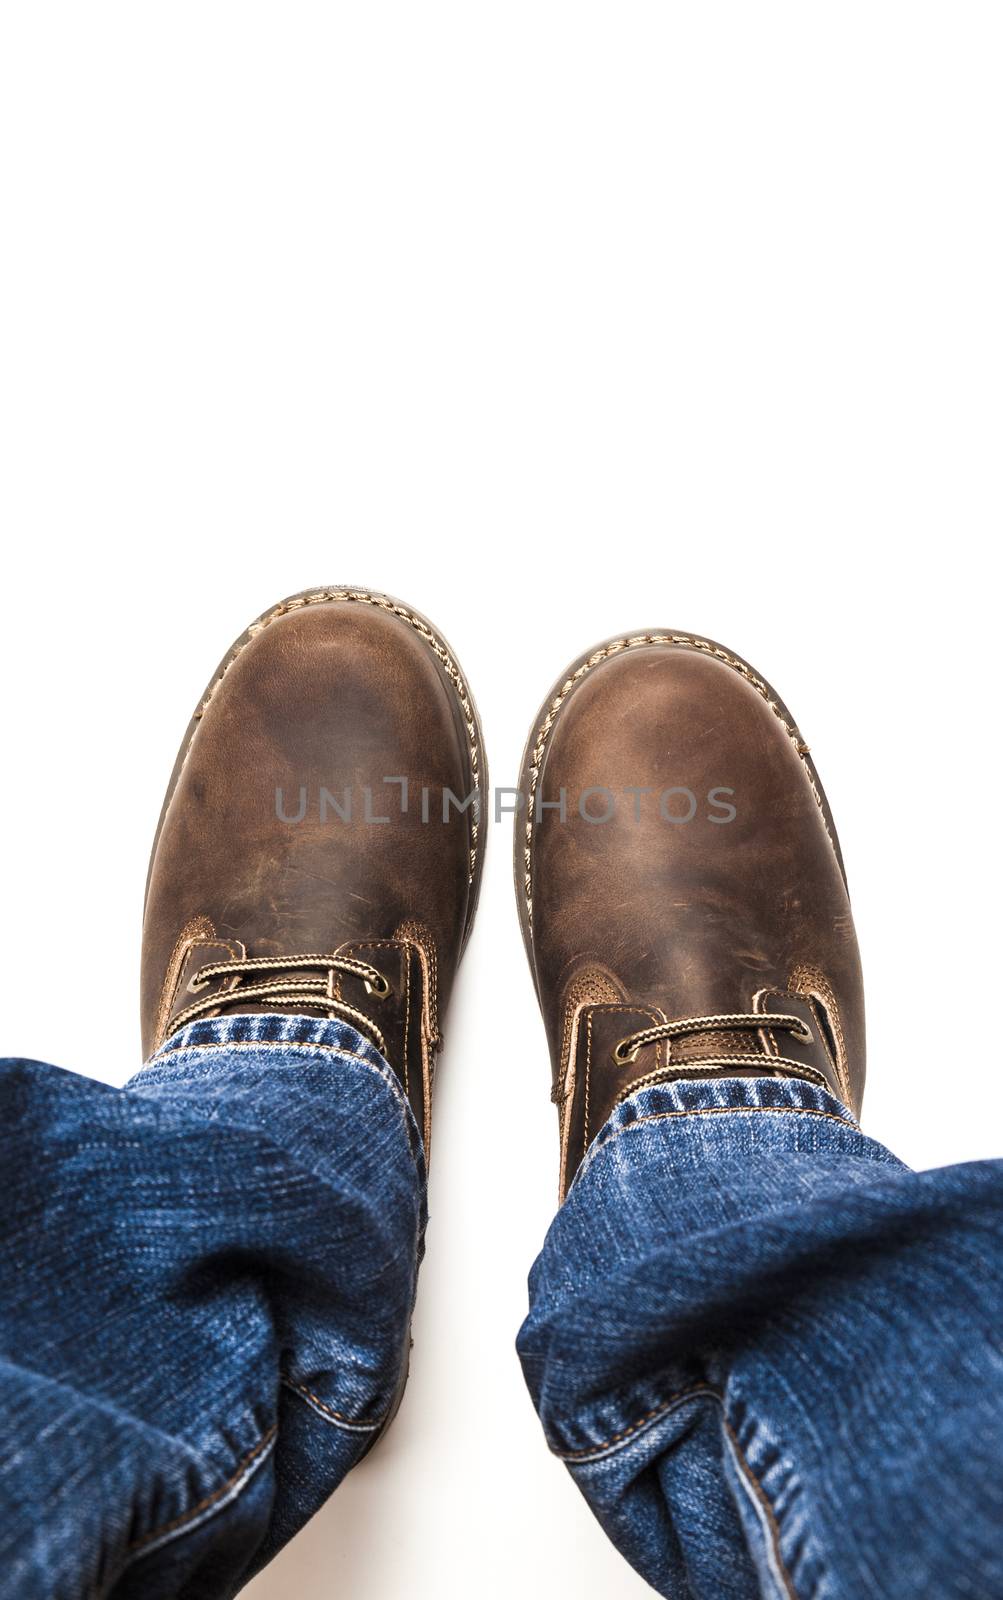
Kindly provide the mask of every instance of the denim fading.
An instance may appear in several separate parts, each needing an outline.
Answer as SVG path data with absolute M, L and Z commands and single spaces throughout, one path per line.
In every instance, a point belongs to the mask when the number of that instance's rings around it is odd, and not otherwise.
M 735 1079 L 650 1086 L 624 1101 L 593 1143 L 530 1275 L 530 1312 L 518 1340 L 524 1371 L 549 1442 L 620 1549 L 661 1594 L 683 1600 L 745 1600 L 757 1596 L 826 1600 L 931 1595 L 996 1600 L 1003 1594 L 1003 1299 L 999 1271 L 1003 1226 L 1003 1162 L 981 1162 L 916 1174 L 860 1129 L 840 1102 L 804 1081 Z
M 4 1063 L 0 1077 L 3 1196 L 0 1400 L 6 1445 L 0 1464 L 0 1594 L 7 1600 L 78 1600 L 81 1595 L 150 1600 L 211 1600 L 233 1593 L 298 1530 L 366 1451 L 391 1407 L 403 1369 L 426 1218 L 424 1159 L 417 1127 L 396 1079 L 372 1045 L 344 1023 L 273 1015 L 199 1021 L 178 1032 L 123 1091 L 30 1060 Z
M 594 1141 L 534 1267 L 519 1353 L 548 1438 L 616 1545 L 660 1593 L 676 1600 L 915 1600 L 999 1600 L 1003 1593 L 1003 1286 L 1003 1163 L 985 1161 L 916 1175 L 861 1131 L 840 1103 L 806 1082 L 739 1079 L 651 1086 L 624 1102 Z M 395 1077 L 373 1047 L 344 1023 L 272 1016 L 199 1021 L 181 1032 L 122 1090 L 34 1062 L 0 1063 L 0 1415 L 0 1598 L 10 1600 L 228 1600 L 303 1525 L 375 1439 L 399 1392 L 426 1218 L 421 1137 Z M 500 1507 L 511 1463 L 499 1464 Z

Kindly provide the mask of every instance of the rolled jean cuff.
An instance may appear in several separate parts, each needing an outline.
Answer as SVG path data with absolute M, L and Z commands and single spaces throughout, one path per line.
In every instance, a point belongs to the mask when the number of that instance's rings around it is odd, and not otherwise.
M 299 1147 L 304 1137 L 323 1166 L 335 1163 L 341 1139 L 317 1117 L 317 1103 L 325 1104 L 335 1122 L 346 1116 L 370 1126 L 370 1134 L 395 1138 L 394 1125 L 403 1133 L 420 1187 L 424 1190 L 426 1171 L 423 1141 L 401 1081 L 372 1042 L 344 1020 L 282 1013 L 206 1017 L 187 1024 L 168 1037 L 126 1085 L 127 1090 L 141 1095 L 190 1101 L 191 1109 L 206 1117 L 235 1115 L 281 1143 L 290 1122 L 296 1126 L 295 1143 Z
M 625 1099 L 596 1136 L 551 1227 L 530 1279 L 530 1312 L 518 1340 L 523 1367 L 552 1450 L 572 1462 L 583 1463 L 638 1444 L 656 1418 L 668 1418 L 677 1401 L 698 1392 L 703 1401 L 721 1393 L 739 1326 L 779 1294 L 778 1285 L 813 1281 L 822 1237 L 834 1249 L 849 1192 L 881 1180 L 881 1169 L 904 1170 L 892 1153 L 865 1135 L 839 1099 L 803 1079 L 728 1078 L 677 1081 L 647 1086 Z
M 713 1079 L 681 1079 L 645 1087 L 626 1098 L 620 1103 L 592 1141 L 575 1179 L 577 1185 L 603 1147 L 637 1124 L 697 1115 L 749 1111 L 814 1113 L 836 1119 L 856 1129 L 859 1125 L 853 1114 L 836 1096 L 806 1080 L 774 1077 L 728 1077 Z
M 349 1024 L 337 1018 L 319 1018 L 283 1013 L 229 1015 L 213 1018 L 203 1018 L 185 1025 L 168 1037 L 149 1059 L 148 1066 L 170 1052 L 181 1049 L 251 1043 L 307 1045 L 314 1044 L 368 1060 L 386 1069 L 386 1063 L 374 1044 Z

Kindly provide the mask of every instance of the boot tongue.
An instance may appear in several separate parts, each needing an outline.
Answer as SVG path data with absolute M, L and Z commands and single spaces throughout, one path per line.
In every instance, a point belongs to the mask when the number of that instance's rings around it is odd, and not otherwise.
M 675 1036 L 671 1041 L 669 1058 L 673 1064 L 698 1062 L 702 1059 L 740 1054 L 745 1055 L 760 1053 L 768 1055 L 762 1034 L 756 1030 L 751 1028 L 738 1030 L 707 1030 Z
M 811 997 L 792 992 L 762 991 L 753 998 L 752 1011 L 762 1014 L 762 1027 L 706 1029 L 672 1038 L 667 1057 L 667 1067 L 676 1071 L 690 1063 L 696 1068 L 702 1061 L 723 1060 L 731 1056 L 762 1057 L 765 1070 L 779 1057 L 795 1068 L 803 1066 L 810 1081 L 821 1081 L 846 1103 L 848 1091 L 837 1053 L 828 1043 L 824 1017 Z M 778 1015 L 797 1018 L 804 1026 L 806 1035 L 786 1026 L 774 1026 L 773 1019 Z M 758 1062 L 743 1065 L 742 1071 L 759 1071 Z

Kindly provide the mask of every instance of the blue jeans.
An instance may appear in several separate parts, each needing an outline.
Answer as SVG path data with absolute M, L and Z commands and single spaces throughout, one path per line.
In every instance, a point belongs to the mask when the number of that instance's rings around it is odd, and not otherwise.
M 916 1175 L 864 1135 L 841 1105 L 806 1083 L 760 1079 L 650 1087 L 626 1101 L 596 1139 L 535 1264 L 519 1352 L 547 1435 L 615 1543 L 662 1594 L 694 1600 L 858 1600 L 888 1596 L 999 1600 L 1003 1592 L 1003 1304 L 998 1271 L 1003 1230 L 1003 1163 L 980 1163 Z M 395 1078 L 370 1044 L 341 1022 L 270 1016 L 199 1021 L 180 1032 L 123 1091 L 33 1062 L 6 1062 L 0 1070 L 2 1173 L 0 1592 L 3 1600 L 212 1600 L 233 1595 L 313 1513 L 376 1438 L 399 1393 L 425 1220 L 425 1172 L 419 1135 Z
M 530 1314 L 518 1339 L 524 1370 L 548 1438 L 615 1544 L 661 1594 L 691 1600 L 879 1600 L 934 1596 L 941 1600 L 998 1600 L 1003 1594 L 1003 1161 L 981 1162 L 915 1174 L 859 1129 L 848 1111 L 823 1091 L 798 1080 L 734 1079 L 653 1086 L 627 1099 L 594 1141 L 532 1271 Z

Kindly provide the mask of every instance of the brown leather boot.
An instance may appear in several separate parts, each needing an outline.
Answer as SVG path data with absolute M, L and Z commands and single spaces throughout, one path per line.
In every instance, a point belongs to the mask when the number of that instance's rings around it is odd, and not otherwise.
M 142 965 L 142 1032 L 147 1055 L 186 1022 L 227 1012 L 287 1012 L 343 1018 L 374 1042 L 403 1084 L 429 1152 L 432 1080 L 442 1018 L 475 909 L 484 856 L 486 767 L 480 726 L 465 680 L 449 647 L 423 616 L 390 598 L 360 590 L 305 591 L 265 612 L 230 649 L 205 693 L 181 746 L 154 842 L 147 888 Z
M 589 1144 L 620 1100 L 644 1085 L 668 1079 L 773 1075 L 801 1077 L 826 1088 L 858 1113 L 864 1085 L 864 1008 L 858 951 L 835 827 L 807 747 L 779 696 L 741 658 L 708 640 L 671 631 L 611 639 L 574 663 L 545 700 L 529 738 L 520 786 L 528 806 L 516 828 L 516 885 L 524 937 L 549 1038 L 560 1123 L 562 1199 Z

